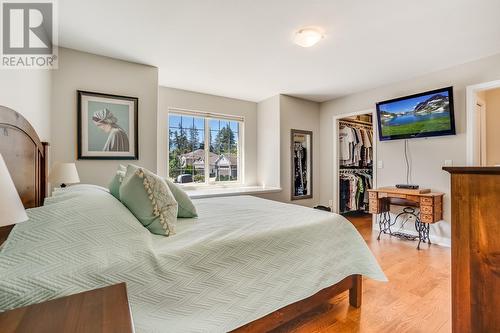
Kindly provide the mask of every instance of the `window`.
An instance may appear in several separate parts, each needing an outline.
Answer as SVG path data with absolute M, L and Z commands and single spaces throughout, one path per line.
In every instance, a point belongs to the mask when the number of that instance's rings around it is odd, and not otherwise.
M 169 113 L 169 178 L 178 183 L 197 183 L 214 184 L 224 182 L 241 182 L 241 137 L 243 119 L 238 117 L 221 116 L 205 113 L 172 109 Z

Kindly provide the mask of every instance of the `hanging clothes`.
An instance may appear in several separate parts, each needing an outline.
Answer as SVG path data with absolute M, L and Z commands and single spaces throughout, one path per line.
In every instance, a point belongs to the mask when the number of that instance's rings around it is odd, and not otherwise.
M 371 126 L 361 126 L 357 124 L 351 124 L 347 122 L 342 122 L 339 131 L 339 157 L 341 166 L 347 166 L 368 167 L 372 165 L 373 161 L 373 150 L 372 145 L 373 141 L 373 131 Z
M 308 152 L 306 148 L 303 143 L 295 143 L 293 148 L 295 169 L 294 170 L 294 175 L 291 176 L 295 178 L 294 182 L 295 186 L 293 192 L 295 196 L 308 195 L 308 191 L 307 166 L 307 156 Z
M 339 181 L 340 185 L 339 191 L 340 201 L 340 212 L 344 213 L 352 211 L 368 211 L 368 205 L 369 201 L 368 190 L 372 188 L 372 177 L 370 169 L 364 169 L 362 170 L 340 170 L 340 177 Z

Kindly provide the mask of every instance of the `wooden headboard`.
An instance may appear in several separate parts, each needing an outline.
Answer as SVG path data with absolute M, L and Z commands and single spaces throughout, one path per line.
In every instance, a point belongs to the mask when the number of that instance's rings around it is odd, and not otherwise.
M 36 132 L 27 120 L 17 112 L 4 106 L 0 106 L 0 153 L 3 157 L 14 182 L 25 208 L 31 208 L 41 206 L 46 195 L 47 187 L 47 154 L 48 144 L 41 142 Z

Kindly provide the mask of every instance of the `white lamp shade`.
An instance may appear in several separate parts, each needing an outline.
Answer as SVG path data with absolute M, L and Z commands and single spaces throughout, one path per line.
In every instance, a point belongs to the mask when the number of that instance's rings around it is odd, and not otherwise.
M 6 165 L 1 153 L 0 155 L 0 226 L 4 226 L 14 224 L 28 220 L 25 210 Z
M 51 172 L 49 177 L 49 181 L 53 184 L 58 184 L 56 185 L 64 184 L 68 184 L 79 183 L 80 181 L 76 166 L 74 163 L 57 163 L 53 168 Z

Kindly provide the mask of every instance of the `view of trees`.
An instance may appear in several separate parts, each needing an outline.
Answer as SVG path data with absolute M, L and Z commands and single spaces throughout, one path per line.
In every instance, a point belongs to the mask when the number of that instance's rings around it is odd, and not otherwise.
M 192 164 L 182 165 L 180 157 L 184 154 L 194 152 L 199 149 L 205 149 L 205 127 L 199 128 L 201 118 L 186 116 L 170 115 L 169 138 L 169 177 L 175 179 L 181 174 L 189 174 L 193 175 L 193 181 L 198 182 L 204 182 L 204 170 L 195 170 Z M 209 132 L 210 152 L 219 155 L 237 155 L 238 149 L 238 126 L 237 122 L 211 120 Z M 198 128 L 195 124 L 195 120 L 198 120 Z
M 235 134 L 228 123 L 227 125 L 218 131 L 213 141 L 211 137 L 209 141 L 214 142 L 211 144 L 210 151 L 211 151 L 217 154 L 237 154 L 237 143 L 235 139 Z
M 179 157 L 183 154 L 196 150 L 199 144 L 199 141 L 194 141 L 199 137 L 198 132 L 193 126 L 189 131 L 189 138 L 186 130 L 181 124 L 178 129 L 169 129 L 169 163 L 170 177 L 175 179 L 179 175 L 185 173 L 193 174 L 192 166 L 182 168 L 181 162 Z

